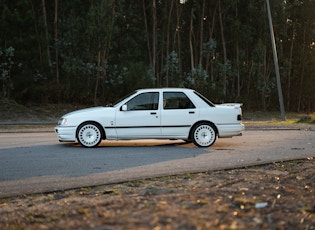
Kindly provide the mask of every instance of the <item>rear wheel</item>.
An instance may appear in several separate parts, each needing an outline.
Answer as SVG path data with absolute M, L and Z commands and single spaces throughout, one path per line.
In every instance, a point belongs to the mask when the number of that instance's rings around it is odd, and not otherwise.
M 80 125 L 77 131 L 77 137 L 78 141 L 82 146 L 87 147 L 95 147 L 99 145 L 102 139 L 102 133 L 101 129 L 99 125 L 92 122 L 87 122 Z
M 217 135 L 214 127 L 210 124 L 204 123 L 202 123 L 195 126 L 192 132 L 192 140 L 195 145 L 201 147 L 208 147 L 212 145 L 216 140 Z

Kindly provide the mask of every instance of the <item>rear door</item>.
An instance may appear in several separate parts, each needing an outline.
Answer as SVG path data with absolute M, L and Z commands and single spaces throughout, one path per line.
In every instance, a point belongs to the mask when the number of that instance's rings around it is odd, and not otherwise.
M 187 138 L 191 127 L 197 120 L 199 116 L 198 111 L 199 111 L 185 93 L 181 92 L 163 92 L 163 107 L 161 111 L 161 130 L 163 136 L 178 138 Z

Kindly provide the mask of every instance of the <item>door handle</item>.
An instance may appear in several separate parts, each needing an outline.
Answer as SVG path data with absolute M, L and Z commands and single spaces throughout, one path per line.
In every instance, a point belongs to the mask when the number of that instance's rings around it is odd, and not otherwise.
M 196 112 L 193 111 L 189 111 L 189 114 L 194 114 Z
M 156 112 L 151 112 L 150 114 L 152 115 L 156 115 Z

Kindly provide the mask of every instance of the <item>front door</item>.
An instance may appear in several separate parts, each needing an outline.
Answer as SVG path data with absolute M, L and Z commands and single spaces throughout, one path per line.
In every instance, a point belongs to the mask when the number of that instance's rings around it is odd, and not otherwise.
M 156 138 L 160 137 L 161 133 L 161 122 L 159 106 L 159 92 L 149 92 L 143 93 L 137 95 L 133 98 L 129 100 L 126 104 L 117 109 L 116 114 L 116 130 L 118 139 Z

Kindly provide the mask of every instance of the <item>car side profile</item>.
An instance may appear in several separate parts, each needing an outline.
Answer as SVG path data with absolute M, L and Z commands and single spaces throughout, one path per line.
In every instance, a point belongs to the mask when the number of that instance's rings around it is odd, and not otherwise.
M 104 140 L 164 139 L 181 139 L 193 142 L 196 146 L 203 147 L 209 147 L 216 141 L 217 137 L 230 137 L 240 135 L 244 128 L 242 121 L 242 113 L 241 104 L 236 103 L 216 105 L 196 91 L 191 89 L 177 88 L 157 88 L 155 89 L 143 89 L 137 90 L 113 106 L 109 107 L 97 107 L 84 109 L 72 112 L 65 115 L 60 119 L 55 129 L 60 142 L 73 142 L 78 141 L 83 147 L 96 147 Z

